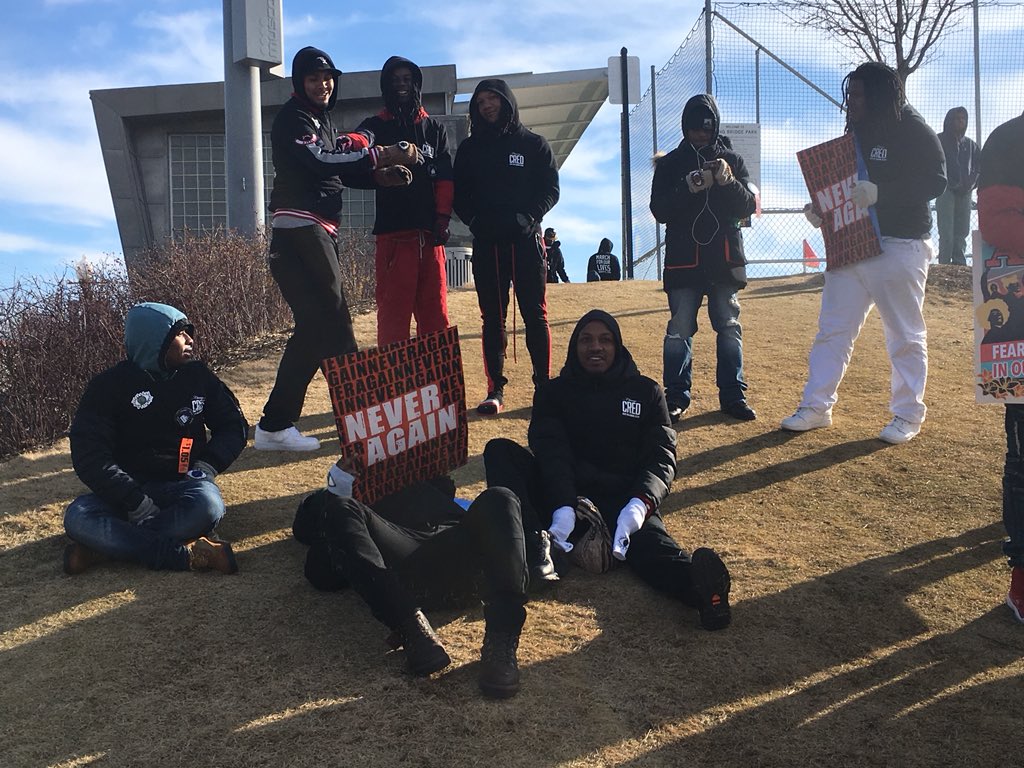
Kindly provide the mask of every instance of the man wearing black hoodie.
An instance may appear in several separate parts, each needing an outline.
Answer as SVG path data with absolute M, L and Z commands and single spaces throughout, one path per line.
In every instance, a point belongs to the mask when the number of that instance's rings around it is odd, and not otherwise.
M 387 145 L 405 141 L 420 148 L 424 163 L 413 168 L 412 182 L 408 186 L 378 188 L 376 192 L 376 217 L 373 231 L 376 237 L 376 274 L 377 342 L 379 346 L 409 338 L 410 319 L 415 316 L 418 335 L 448 328 L 446 271 L 444 245 L 448 242 L 453 195 L 453 168 L 445 128 L 427 114 L 421 103 L 422 72 L 415 63 L 399 56 L 391 56 L 381 70 L 380 85 L 385 107 L 377 114 L 364 120 L 356 130 L 378 145 Z
M 692 378 L 692 338 L 697 330 L 697 316 L 705 294 L 708 298 L 708 315 L 716 335 L 717 364 L 716 377 L 721 411 L 746 422 L 757 417 L 745 398 L 747 387 L 743 366 L 742 330 L 737 292 L 747 285 L 740 221 L 755 212 L 755 195 L 743 160 L 719 134 L 721 120 L 716 101 L 711 94 L 698 94 L 689 99 L 682 112 L 683 139 L 677 148 L 657 160 L 651 191 L 650 208 L 657 221 L 666 223 L 666 250 L 664 282 L 671 313 L 664 338 L 664 380 L 670 417 L 675 423 L 690 406 Z
M 564 258 L 560 247 L 561 243 L 557 238 L 557 234 L 554 229 L 549 227 L 544 231 L 544 241 L 547 263 L 547 283 L 558 283 L 560 278 L 565 284 L 570 282 L 566 272 Z
M 906 99 L 901 79 L 893 69 L 878 62 L 866 62 L 848 74 L 843 83 L 847 113 L 846 131 L 853 134 L 869 178 L 857 180 L 851 187 L 850 199 L 857 208 L 874 212 L 881 237 L 881 254 L 825 272 L 818 331 L 810 350 L 808 377 L 798 409 L 780 423 L 783 430 L 800 432 L 830 426 L 839 387 L 852 356 L 854 344 L 873 305 L 882 319 L 891 370 L 890 422 L 879 432 L 879 439 L 892 445 L 908 442 L 920 432 L 926 413 L 924 398 L 927 375 L 927 332 L 923 312 L 928 266 L 933 254 L 930 236 L 932 222 L 928 203 L 942 193 L 946 187 L 945 159 L 938 137 Z M 813 226 L 821 227 L 821 214 L 808 203 L 804 213 Z
M 307 388 L 323 359 L 357 350 L 339 269 L 337 237 L 344 185 L 365 188 L 408 185 L 413 177 L 408 168 L 422 158 L 414 145 L 368 147 L 362 137 L 338 136 L 330 115 L 337 98 L 338 71 L 327 54 L 311 46 L 298 51 L 292 63 L 293 94 L 274 119 L 271 134 L 272 155 L 275 175 L 270 201 L 273 231 L 269 256 L 270 270 L 294 316 L 295 325 L 280 362 L 276 380 L 255 433 L 255 447 L 260 450 L 310 451 L 319 448 L 319 439 L 302 435 L 294 425 L 301 412 Z
M 619 281 L 621 277 L 621 268 L 619 258 L 612 253 L 613 245 L 611 239 L 605 238 L 600 241 L 598 251 L 589 258 L 587 270 L 587 282 L 610 281 Z
M 484 461 L 488 487 L 503 486 L 515 492 L 521 500 L 523 527 L 528 534 L 546 527 L 554 546 L 569 553 L 585 531 L 576 525 L 577 518 L 586 519 L 582 509 L 595 507 L 613 535 L 611 556 L 626 563 L 644 582 L 698 609 L 702 626 L 710 631 L 725 628 L 731 620 L 729 601 L 730 577 L 724 562 L 709 548 L 699 548 L 690 557 L 667 532 L 659 513 L 676 473 L 676 434 L 670 423 L 664 393 L 656 382 L 641 375 L 622 339 L 618 323 L 603 310 L 591 310 L 579 320 L 570 339 L 566 362 L 559 376 L 537 388 L 528 434 L 529 450 L 501 437 L 490 441 L 485 448 Z
M 506 339 L 506 316 L 509 300 L 509 285 L 513 284 L 526 329 L 526 342 L 532 362 L 535 386 L 548 379 L 550 371 L 550 341 L 545 294 L 547 272 L 539 223 L 559 198 L 558 171 L 547 140 L 522 126 L 515 97 L 505 80 L 487 78 L 477 85 L 469 107 L 472 134 L 460 145 L 456 157 L 454 210 L 473 233 L 473 275 L 482 317 L 482 338 L 488 393 L 477 409 L 480 414 L 491 415 L 501 412 L 506 378 L 503 374 Z
M 977 144 L 966 135 L 968 124 L 968 113 L 965 107 L 960 106 L 949 110 L 945 117 L 942 131 L 938 136 L 945 156 L 947 179 L 947 190 L 937 198 L 935 203 L 939 242 L 938 263 L 966 265 L 965 245 L 970 229 L 970 217 L 972 193 L 978 182 L 980 167 L 980 150 Z

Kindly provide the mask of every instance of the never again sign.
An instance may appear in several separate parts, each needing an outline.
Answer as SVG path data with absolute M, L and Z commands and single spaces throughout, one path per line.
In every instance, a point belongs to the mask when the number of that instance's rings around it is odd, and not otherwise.
M 357 469 L 353 496 L 368 505 L 413 483 L 440 476 L 466 463 L 468 452 L 468 426 L 465 403 L 465 391 L 457 326 L 446 330 L 322 361 L 321 367 L 328 384 L 343 457 L 353 461 Z

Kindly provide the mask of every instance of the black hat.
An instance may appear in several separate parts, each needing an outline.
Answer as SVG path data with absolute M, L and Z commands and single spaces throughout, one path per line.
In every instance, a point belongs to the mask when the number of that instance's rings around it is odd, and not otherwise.
M 684 130 L 700 130 L 715 131 L 715 117 L 712 111 L 703 105 L 697 105 L 686 112 L 683 124 Z
M 544 230 L 544 237 L 547 238 L 552 239 L 556 237 L 556 231 L 550 227 Z

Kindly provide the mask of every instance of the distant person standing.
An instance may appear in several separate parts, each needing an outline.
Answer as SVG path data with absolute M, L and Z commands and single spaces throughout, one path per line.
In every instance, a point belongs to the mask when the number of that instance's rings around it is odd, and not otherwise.
M 557 239 L 557 232 L 552 228 L 547 228 L 544 233 L 544 243 L 546 252 L 547 264 L 547 283 L 558 283 L 560 278 L 563 283 L 569 283 L 570 281 L 565 270 L 564 258 L 560 247 L 561 243 Z
M 482 318 L 482 339 L 488 394 L 476 410 L 484 416 L 500 413 L 507 379 L 503 374 L 506 345 L 506 323 L 510 284 L 514 289 L 526 330 L 526 342 L 532 362 L 535 387 L 548 380 L 550 373 L 550 332 L 547 319 L 546 296 L 547 270 L 541 238 L 540 222 L 559 199 L 558 174 L 554 156 L 546 140 L 522 126 L 515 95 L 504 80 L 487 78 L 478 84 L 469 105 L 471 135 L 460 144 L 454 164 L 455 188 L 454 210 L 473 234 L 472 270 Z
M 1024 153 L 1020 150 L 1024 143 L 1024 115 L 1000 125 L 990 134 L 981 153 L 978 205 L 980 231 L 984 241 L 999 249 L 1024 256 Z M 1003 521 L 1008 539 L 1002 547 L 1011 568 L 1011 584 L 1005 600 L 1018 621 L 1024 622 L 1024 404 L 1008 404 L 1005 409 L 1005 429 L 1007 445 L 1003 477 Z
M 453 167 L 445 129 L 437 120 L 430 118 L 421 103 L 422 72 L 415 63 L 399 56 L 391 56 L 381 70 L 380 85 L 385 107 L 377 114 L 365 120 L 356 129 L 380 146 L 406 141 L 419 147 L 424 163 L 414 167 L 412 183 L 407 186 L 378 188 L 376 192 L 376 216 L 373 232 L 376 237 L 376 272 L 377 342 L 379 346 L 409 338 L 411 317 L 415 316 L 418 335 L 448 328 L 445 246 L 448 240 L 453 197 Z
M 657 221 L 666 224 L 666 252 L 664 283 L 671 315 L 666 329 L 663 348 L 664 382 L 670 418 L 675 424 L 690 405 L 692 380 L 692 339 L 697 330 L 697 316 L 705 295 L 708 299 L 708 316 L 716 334 L 717 364 L 716 378 L 721 412 L 746 422 L 757 417 L 745 398 L 747 384 L 744 373 L 742 335 L 738 291 L 747 285 L 741 221 L 755 212 L 755 195 L 742 157 L 720 136 L 721 118 L 715 98 L 709 94 L 698 94 L 688 100 L 681 115 L 683 138 L 678 147 L 656 161 L 649 206 Z
M 951 264 L 966 265 L 966 239 L 970 231 L 970 215 L 973 190 L 977 184 L 980 167 L 980 150 L 977 144 L 966 135 L 968 124 L 968 112 L 963 106 L 950 109 L 944 120 L 943 130 L 938 136 L 945 155 L 947 182 L 946 191 L 935 200 L 939 240 L 939 264 Z
M 881 237 L 881 254 L 826 272 L 817 332 L 810 351 L 808 377 L 798 409 L 780 423 L 783 430 L 802 431 L 830 426 L 838 389 L 851 358 L 855 342 L 872 307 L 876 305 L 882 321 L 891 368 L 890 422 L 878 434 L 881 441 L 895 444 L 908 442 L 920 432 L 926 413 L 924 397 L 927 375 L 927 332 L 923 312 L 928 266 L 933 253 L 929 236 L 932 223 L 928 204 L 945 190 L 945 160 L 938 137 L 906 100 L 899 74 L 884 64 L 869 61 L 848 74 L 843 83 L 847 113 L 847 133 L 852 131 L 866 165 L 868 178 L 852 184 L 850 199 L 860 209 L 874 208 Z M 813 225 L 821 226 L 821 218 L 809 206 L 804 212 Z
M 612 253 L 613 243 L 609 238 L 603 238 L 599 245 L 598 252 L 592 255 L 588 261 L 587 282 L 606 281 L 619 281 L 621 277 L 621 269 L 618 257 Z
M 365 188 L 408 185 L 413 175 L 404 165 L 413 165 L 421 158 L 415 145 L 353 148 L 347 136 L 341 143 L 330 114 L 337 99 L 337 82 L 340 72 L 326 53 L 311 46 L 299 50 L 292 63 L 293 94 L 274 118 L 271 134 L 272 156 L 275 174 L 269 207 L 273 214 L 269 261 L 270 270 L 294 316 L 294 330 L 285 347 L 272 390 L 255 431 L 256 450 L 310 451 L 319 449 L 319 439 L 304 435 L 294 426 L 301 413 L 307 389 L 323 358 L 350 353 L 357 349 L 350 313 L 341 279 L 337 235 L 342 205 L 343 184 Z

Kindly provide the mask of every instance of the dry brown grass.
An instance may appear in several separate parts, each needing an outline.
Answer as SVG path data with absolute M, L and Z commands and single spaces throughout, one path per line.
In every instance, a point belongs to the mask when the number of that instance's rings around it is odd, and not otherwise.
M 384 632 L 353 593 L 317 594 L 302 579 L 303 548 L 288 536 L 292 513 L 301 496 L 322 481 L 336 438 L 322 381 L 312 389 L 301 426 L 328 443 L 315 456 L 245 453 L 221 483 L 231 508 L 220 533 L 237 543 L 241 573 L 235 577 L 149 572 L 129 566 L 101 567 L 73 579 L 60 573 L 61 509 L 82 489 L 71 470 L 66 444 L 0 464 L 0 680 L 0 764 L 14 766 L 152 765 L 541 766 L 858 766 L 1020 766 L 1024 631 L 1001 604 L 1008 578 L 1000 553 L 1001 409 L 973 405 L 971 390 L 971 319 L 967 277 L 955 268 L 935 268 L 927 308 L 931 340 L 930 417 L 921 435 L 907 446 L 889 447 L 874 439 L 887 418 L 888 379 L 879 320 L 873 314 L 860 340 L 830 429 L 794 436 L 776 430 L 798 401 L 821 294 L 813 277 L 754 283 L 742 296 L 750 395 L 760 419 L 745 425 L 719 417 L 713 382 L 713 336 L 704 322 L 696 340 L 696 400 L 679 430 L 680 477 L 666 506 L 667 525 L 683 544 L 719 547 L 734 573 L 734 626 L 722 633 L 701 632 L 694 614 L 651 591 L 622 569 L 600 578 L 576 572 L 551 596 L 532 603 L 522 645 L 523 691 L 507 703 L 486 702 L 476 693 L 474 664 L 483 632 L 480 611 L 433 616 L 456 663 L 426 682 L 403 675 L 401 654 L 385 654 Z M 658 378 L 666 302 L 656 283 L 555 285 L 549 293 L 556 363 L 560 363 L 574 320 L 593 305 L 615 312 L 642 370 Z M 528 418 L 528 359 L 520 337 L 506 414 L 495 420 L 471 420 L 470 463 L 456 474 L 463 496 L 484 487 L 480 453 L 487 438 L 500 434 L 523 440 Z M 475 295 L 453 294 L 452 313 L 462 328 L 471 403 L 483 394 Z M 225 373 L 252 420 L 258 416 L 277 361 L 273 357 L 244 363 Z M 373 342 L 373 315 L 357 322 L 362 343 Z

